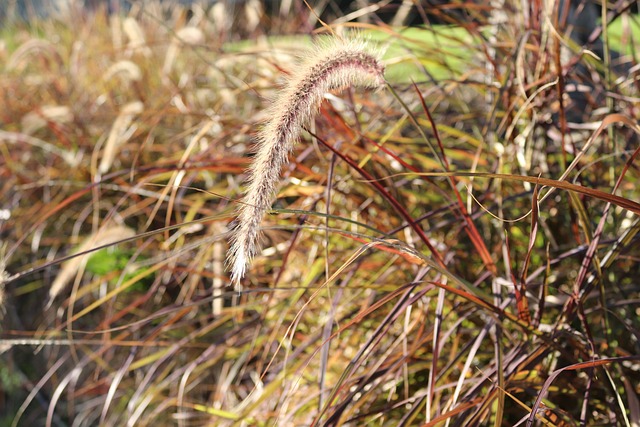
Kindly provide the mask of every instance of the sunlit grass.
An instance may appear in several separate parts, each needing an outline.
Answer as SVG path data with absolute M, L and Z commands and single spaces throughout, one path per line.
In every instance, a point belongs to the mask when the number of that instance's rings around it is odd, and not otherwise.
M 571 106 L 571 99 L 557 83 L 556 55 L 561 54 L 546 25 L 523 36 L 518 8 L 498 28 L 485 25 L 394 29 L 351 23 L 385 49 L 388 86 L 374 93 L 354 90 L 328 95 L 315 121 L 305 130 L 285 169 L 277 200 L 262 222 L 265 237 L 239 294 L 230 285 L 225 263 L 231 221 L 243 189 L 256 135 L 272 97 L 297 64 L 295 56 L 311 42 L 309 33 L 275 37 L 265 28 L 221 30 L 213 19 L 186 15 L 178 6 L 168 16 L 134 12 L 128 20 L 97 16 L 73 23 L 48 20 L 4 28 L 0 44 L 0 230 L 4 296 L 1 301 L 0 425 L 419 425 L 515 425 L 529 417 L 537 425 L 633 425 L 638 422 L 639 285 L 638 94 L 633 75 L 616 75 L 622 81 L 607 90 L 615 110 L 607 110 L 600 76 L 590 56 L 576 58 L 587 71 L 567 70 L 564 83 L 589 85 L 594 105 Z M 612 48 L 622 51 L 631 39 L 624 25 L 638 18 L 627 15 L 609 27 Z

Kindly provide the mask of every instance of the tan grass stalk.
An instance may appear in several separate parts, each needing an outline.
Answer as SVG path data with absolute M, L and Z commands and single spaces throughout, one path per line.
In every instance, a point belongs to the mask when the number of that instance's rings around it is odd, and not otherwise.
M 47 40 L 37 39 L 30 39 L 22 44 L 11 56 L 6 63 L 6 70 L 11 71 L 23 71 L 28 65 L 34 63 L 31 60 L 30 56 L 40 54 L 47 54 L 58 66 L 62 66 L 63 60 L 54 43 Z
M 68 106 L 48 105 L 41 106 L 23 116 L 21 120 L 21 127 L 24 134 L 32 135 L 40 129 L 46 126 L 51 122 L 61 125 L 67 124 L 73 121 L 73 114 Z
M 102 79 L 106 81 L 109 80 L 116 75 L 120 75 L 125 82 L 129 83 L 135 81 L 140 81 L 143 76 L 139 66 L 133 62 L 128 60 L 122 60 L 110 66 L 104 74 L 103 73 Z
M 350 86 L 377 88 L 384 84 L 384 67 L 380 60 L 380 54 L 364 41 L 355 39 L 345 40 L 334 38 L 325 38 L 319 42 L 292 76 L 288 83 L 276 98 L 267 112 L 268 119 L 259 133 L 257 140 L 257 154 L 249 171 L 249 182 L 247 191 L 238 211 L 238 225 L 234 231 L 228 256 L 232 280 L 237 287 L 257 249 L 257 244 L 261 219 L 271 205 L 282 167 L 287 162 L 289 154 L 303 127 L 311 121 L 319 109 L 325 93 L 331 90 L 341 90 Z
M 105 145 L 100 164 L 98 169 L 101 175 L 107 173 L 111 167 L 115 159 L 119 147 L 125 143 L 131 135 L 131 126 L 134 118 L 144 110 L 143 102 L 135 101 L 124 106 L 115 120 L 108 137 Z
M 135 234 L 133 230 L 125 226 L 119 225 L 111 225 L 101 229 L 84 240 L 75 253 L 82 253 L 104 245 L 112 244 L 125 239 L 133 237 Z M 71 259 L 63 264 L 59 273 L 56 277 L 49 291 L 49 299 L 47 304 L 47 308 L 60 293 L 77 273 L 82 269 L 88 260 L 90 255 L 81 255 Z
M 9 276 L 6 270 L 6 263 L 4 259 L 4 245 L 0 250 L 0 320 L 4 319 L 5 310 L 4 306 L 5 298 L 5 284 L 9 281 Z M 0 349 L 0 353 L 2 353 L 2 349 Z
M 195 46 L 203 43 L 205 39 L 203 32 L 199 28 L 190 26 L 178 30 L 172 40 L 167 50 L 163 67 L 163 76 L 167 76 L 171 71 L 182 46 Z
M 151 57 L 152 53 L 151 49 L 147 45 L 144 32 L 136 19 L 132 17 L 127 17 L 123 22 L 123 30 L 129 40 L 126 53 L 127 57 L 133 54 L 141 53 L 146 57 Z

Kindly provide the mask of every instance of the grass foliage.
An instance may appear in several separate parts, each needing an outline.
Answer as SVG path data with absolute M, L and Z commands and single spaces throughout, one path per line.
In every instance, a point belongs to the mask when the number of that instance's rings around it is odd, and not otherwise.
M 624 12 L 615 18 L 610 48 L 629 54 L 596 58 L 573 43 L 535 1 L 527 12 L 519 9 L 524 2 L 507 2 L 503 9 L 474 11 L 475 21 L 462 20 L 447 27 L 396 28 L 352 20 L 332 27 L 333 32 L 356 26 L 385 48 L 388 86 L 376 92 L 352 90 L 329 94 L 284 168 L 277 200 L 263 221 L 264 241 L 237 294 L 224 267 L 231 221 L 242 194 L 256 136 L 272 98 L 296 65 L 296 55 L 307 46 L 315 18 L 301 2 L 269 19 L 249 8 L 225 19 L 221 8 L 187 14 L 181 7 L 135 6 L 127 16 L 86 15 L 6 25 L 0 40 L 0 302 L 0 425 L 113 426 L 205 425 L 236 426 L 387 426 L 640 425 L 640 191 L 637 59 L 636 16 Z

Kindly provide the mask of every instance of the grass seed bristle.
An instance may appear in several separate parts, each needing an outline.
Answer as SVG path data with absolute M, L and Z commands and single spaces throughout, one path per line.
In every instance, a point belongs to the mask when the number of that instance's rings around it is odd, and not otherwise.
M 378 88 L 384 84 L 384 66 L 380 59 L 380 53 L 373 49 L 364 41 L 355 39 L 345 40 L 334 38 L 323 38 L 309 54 L 301 66 L 297 68 L 285 87 L 277 96 L 268 111 L 268 119 L 258 135 L 257 155 L 249 170 L 249 185 L 238 211 L 238 224 L 232 239 L 228 258 L 231 269 L 232 282 L 237 287 L 257 249 L 262 218 L 272 202 L 282 167 L 287 162 L 288 156 L 298 138 L 303 127 L 310 123 L 318 110 L 326 92 L 332 90 L 341 90 L 352 85 L 367 88 Z

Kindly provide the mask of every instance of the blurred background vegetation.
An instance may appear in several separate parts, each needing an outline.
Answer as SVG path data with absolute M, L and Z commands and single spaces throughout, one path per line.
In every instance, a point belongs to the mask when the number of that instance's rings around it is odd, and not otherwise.
M 0 426 L 194 426 L 525 425 L 640 425 L 640 212 L 638 40 L 640 33 L 636 2 L 398 1 L 247 1 L 207 2 L 1 0 L 0 45 Z M 239 293 L 232 291 L 224 264 L 229 228 L 265 109 L 314 37 L 329 33 L 345 36 L 356 31 L 384 47 L 388 86 L 375 93 L 351 90 L 327 95 L 319 115 L 293 152 L 271 215 L 264 219 L 265 241 Z

